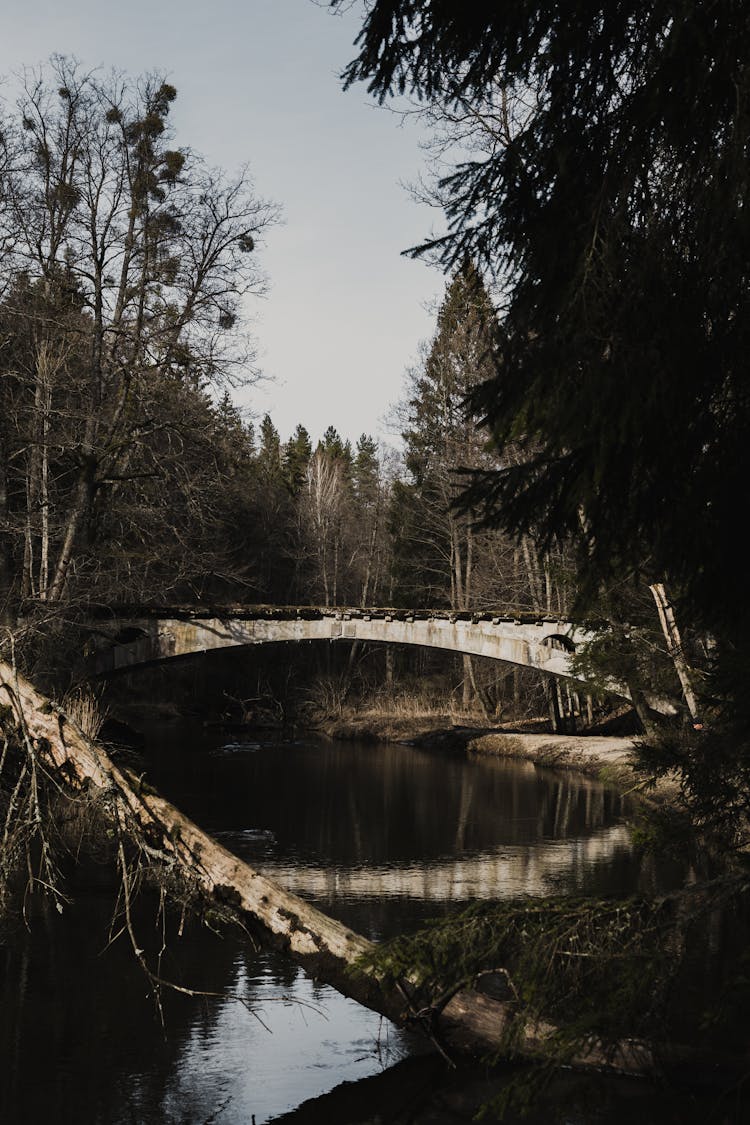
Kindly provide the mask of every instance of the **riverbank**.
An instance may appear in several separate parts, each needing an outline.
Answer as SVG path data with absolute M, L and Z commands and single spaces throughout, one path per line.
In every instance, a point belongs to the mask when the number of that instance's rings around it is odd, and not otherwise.
M 660 778 L 655 785 L 649 775 L 636 768 L 638 736 L 599 733 L 555 734 L 545 729 L 549 723 L 542 718 L 489 725 L 486 719 L 476 713 L 430 708 L 412 709 L 383 708 L 349 709 L 342 715 L 304 722 L 294 729 L 306 729 L 333 740 L 399 743 L 437 752 L 500 757 L 527 761 L 537 766 L 561 770 L 572 770 L 614 786 L 621 791 L 641 798 L 650 804 L 678 804 L 679 787 L 676 781 Z M 180 713 L 174 706 L 141 704 L 137 706 L 117 705 L 116 717 L 137 729 L 142 725 L 144 709 L 152 719 L 177 719 Z M 258 729 L 254 724 L 236 724 L 241 730 Z M 277 722 L 261 729 L 281 730 Z M 214 725 L 230 727 L 229 723 L 218 719 Z
M 532 729 L 520 729 L 524 724 L 489 726 L 478 717 L 464 716 L 456 723 L 456 716 L 444 714 L 401 716 L 370 711 L 325 721 L 318 729 L 329 738 L 368 741 L 393 741 L 433 750 L 460 752 L 481 756 L 492 756 L 524 760 L 541 767 L 573 770 L 598 779 L 652 803 L 678 803 L 679 787 L 675 780 L 659 779 L 656 784 L 636 766 L 636 738 L 628 736 L 611 736 L 598 734 L 560 735 L 538 730 L 542 722 L 525 724 Z

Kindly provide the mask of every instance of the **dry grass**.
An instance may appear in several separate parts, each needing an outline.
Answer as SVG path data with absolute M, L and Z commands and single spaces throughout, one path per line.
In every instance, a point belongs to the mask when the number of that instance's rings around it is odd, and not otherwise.
M 402 691 L 391 695 L 381 695 L 370 701 L 365 701 L 363 705 L 352 709 L 352 713 L 361 716 L 372 715 L 413 718 L 431 716 L 450 716 L 462 713 L 451 698 L 431 696 L 425 693 Z
M 346 703 L 338 714 L 321 716 L 320 726 L 330 737 L 386 741 L 407 741 L 457 726 L 484 727 L 487 721 L 477 712 L 464 710 L 450 696 L 404 690 L 389 694 L 383 693 L 355 704 Z
M 76 723 L 83 733 L 92 740 L 96 740 L 108 715 L 107 708 L 102 706 L 101 702 L 91 690 L 84 687 L 78 687 L 65 695 L 61 703 L 62 709 L 71 720 Z

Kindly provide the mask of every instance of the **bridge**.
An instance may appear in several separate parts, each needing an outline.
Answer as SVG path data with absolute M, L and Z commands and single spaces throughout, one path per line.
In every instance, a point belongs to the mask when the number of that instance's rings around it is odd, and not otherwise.
M 574 678 L 569 662 L 577 647 L 594 635 L 550 616 L 378 609 L 245 606 L 204 609 L 190 607 L 142 609 L 119 608 L 97 621 L 93 657 L 94 671 L 101 675 L 147 663 L 229 647 L 285 642 L 324 641 L 359 641 L 436 648 L 494 659 L 533 668 L 551 675 Z
M 580 647 L 597 634 L 550 615 L 485 613 L 468 611 L 256 606 L 203 607 L 167 607 L 115 607 L 104 612 L 93 625 L 91 672 L 102 677 L 135 666 L 226 648 L 273 643 L 338 640 L 428 647 L 483 657 L 535 669 L 548 675 L 586 682 L 572 667 L 572 658 Z M 678 709 L 672 700 L 646 693 L 646 701 L 652 710 L 673 716 Z M 630 700 L 628 688 L 613 681 L 608 685 L 611 693 Z

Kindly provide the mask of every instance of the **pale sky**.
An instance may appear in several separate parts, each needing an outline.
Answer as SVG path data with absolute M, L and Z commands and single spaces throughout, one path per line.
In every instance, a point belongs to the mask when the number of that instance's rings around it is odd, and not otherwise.
M 271 281 L 267 298 L 255 304 L 260 366 L 276 382 L 253 388 L 240 399 L 259 415 L 269 410 L 284 440 L 301 421 L 316 439 L 330 423 L 354 441 L 363 431 L 382 435 L 381 417 L 401 395 L 405 368 L 416 359 L 419 342 L 433 334 L 435 304 L 445 288 L 442 275 L 424 264 L 399 257 L 400 251 L 420 241 L 439 221 L 439 215 L 413 200 L 403 184 L 415 181 L 423 165 L 417 126 L 371 104 L 362 86 L 343 93 L 338 75 L 353 55 L 361 8 L 336 17 L 311 0 L 94 0 L 3 0 L 0 67 L 6 99 L 12 99 L 12 72 L 41 63 L 54 53 L 76 56 L 86 67 L 118 68 L 134 76 L 149 71 L 163 72 L 179 91 L 171 114 L 178 144 L 191 147 L 230 172 L 248 162 L 258 193 L 282 205 L 285 225 L 271 229 L 258 258 Z

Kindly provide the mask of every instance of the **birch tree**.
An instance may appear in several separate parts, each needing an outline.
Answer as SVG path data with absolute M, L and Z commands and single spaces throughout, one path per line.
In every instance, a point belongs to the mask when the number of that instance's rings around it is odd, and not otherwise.
M 303 511 L 307 524 L 311 558 L 311 590 L 314 598 L 326 606 L 339 605 L 342 588 L 343 553 L 345 549 L 344 534 L 347 483 L 343 459 L 334 455 L 320 442 L 308 464 L 305 489 L 302 494 Z

